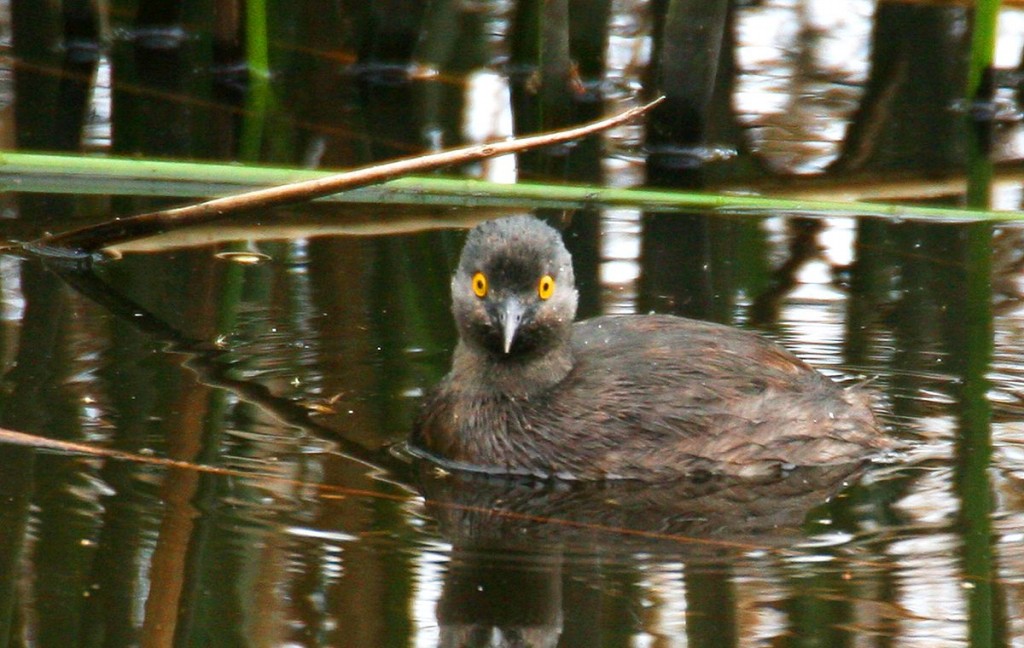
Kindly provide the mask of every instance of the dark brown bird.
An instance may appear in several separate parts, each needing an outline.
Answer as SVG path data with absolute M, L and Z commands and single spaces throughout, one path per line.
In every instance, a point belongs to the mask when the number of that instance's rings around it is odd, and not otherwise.
M 755 477 L 795 467 L 858 463 L 892 446 L 878 426 L 865 392 L 842 388 L 778 346 L 752 333 L 717 324 L 664 315 L 605 316 L 574 323 L 577 301 L 571 258 L 557 231 L 533 217 L 513 217 L 483 223 L 470 232 L 452 281 L 453 314 L 460 334 L 450 372 L 426 399 L 412 435 L 412 447 L 450 468 L 579 480 L 622 479 L 661 481 L 705 471 Z

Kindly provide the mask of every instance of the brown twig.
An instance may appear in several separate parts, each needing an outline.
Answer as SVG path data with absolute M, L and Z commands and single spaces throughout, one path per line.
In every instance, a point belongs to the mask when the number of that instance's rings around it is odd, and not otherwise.
M 597 133 L 636 119 L 661 102 L 660 98 L 645 105 L 628 110 L 614 116 L 576 127 L 532 136 L 458 148 L 440 152 L 412 157 L 344 172 L 332 176 L 261 189 L 214 199 L 191 205 L 113 220 L 45 237 L 25 246 L 29 250 L 49 256 L 67 255 L 69 251 L 86 254 L 106 246 L 165 231 L 170 228 L 211 222 L 240 211 L 265 208 L 312 199 L 442 167 L 469 163 L 492 157 L 566 142 Z

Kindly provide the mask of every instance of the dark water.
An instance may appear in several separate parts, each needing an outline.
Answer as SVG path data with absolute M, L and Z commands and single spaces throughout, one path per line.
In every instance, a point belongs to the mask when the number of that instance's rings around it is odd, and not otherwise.
M 796 215 L 649 214 L 627 208 L 553 212 L 521 206 L 564 227 L 580 285 L 582 314 L 661 311 L 719 321 L 764 332 L 840 381 L 870 380 L 891 434 L 909 444 L 905 454 L 861 472 L 800 471 L 764 484 L 700 481 L 655 489 L 626 485 L 512 484 L 438 472 L 411 459 L 401 449 L 424 391 L 444 374 L 455 338 L 446 290 L 467 224 L 513 210 L 320 204 L 249 215 L 244 233 L 201 245 L 173 237 L 146 241 L 83 272 L 11 254 L 0 257 L 0 427 L 128 455 L 124 457 L 0 445 L 0 645 L 433 646 L 1017 645 L 1024 641 L 1024 469 L 1022 238 L 1016 225 L 896 222 L 819 213 Z M 521 35 L 507 21 L 526 5 L 480 3 L 449 14 L 414 3 L 303 3 L 272 21 L 270 101 L 222 70 L 206 13 L 193 8 L 169 18 L 112 2 L 112 38 L 98 60 L 83 49 L 53 47 L 61 31 L 39 5 L 14 2 L 5 131 L 12 147 L 345 167 L 465 139 L 461 112 L 502 106 L 466 91 L 464 72 L 483 66 L 512 89 L 504 109 L 521 132 L 619 108 L 644 83 L 668 92 L 674 110 L 606 139 L 519 160 L 519 177 L 625 185 L 649 178 L 677 186 L 890 197 L 926 204 L 963 204 L 973 131 L 961 102 L 968 16 L 955 6 L 850 2 L 838 15 L 821 3 L 765 3 L 720 14 L 707 2 L 701 19 L 729 27 L 722 42 L 703 43 L 680 86 L 667 57 L 656 82 L 627 53 L 668 51 L 693 33 L 650 44 L 643 4 L 596 4 L 573 20 L 612 18 L 603 59 L 586 38 L 572 41 L 584 90 L 573 99 L 528 92 Z M 135 185 L 118 195 L 7 192 L 0 232 L 11 241 L 178 202 L 147 196 Z M 266 236 L 263 224 L 329 220 L 349 228 L 345 234 Z M 990 187 L 993 206 L 1017 210 L 1022 187 L 997 166 Z M 996 126 L 992 159 L 1015 162 L 1016 121 Z M 411 58 L 444 74 L 411 83 L 403 70 Z M 997 104 L 1013 112 L 1012 89 L 1002 89 Z M 451 51 L 437 34 L 462 37 Z

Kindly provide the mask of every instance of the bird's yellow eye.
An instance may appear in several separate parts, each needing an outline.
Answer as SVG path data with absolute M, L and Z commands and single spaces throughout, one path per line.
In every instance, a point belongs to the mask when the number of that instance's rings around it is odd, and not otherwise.
M 543 300 L 549 299 L 553 294 L 555 286 L 555 280 L 549 275 L 544 275 L 540 280 L 538 284 L 538 296 Z
M 487 294 L 488 290 L 488 285 L 486 277 L 481 271 L 474 274 L 472 281 L 472 289 L 475 295 L 480 298 L 484 298 Z

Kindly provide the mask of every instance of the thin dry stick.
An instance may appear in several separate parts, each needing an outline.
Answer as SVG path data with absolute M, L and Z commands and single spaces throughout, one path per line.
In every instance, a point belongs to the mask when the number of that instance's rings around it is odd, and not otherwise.
M 522 138 L 465 147 L 402 159 L 391 162 L 353 170 L 326 177 L 262 189 L 214 199 L 196 204 L 109 221 L 42 238 L 25 247 L 43 254 L 63 256 L 69 250 L 87 253 L 103 247 L 164 231 L 170 228 L 212 222 L 239 211 L 276 206 L 312 199 L 446 166 L 470 163 L 492 157 L 566 142 L 600 132 L 633 120 L 649 111 L 664 99 L 660 98 L 645 105 L 625 111 L 617 115 L 577 127 Z

